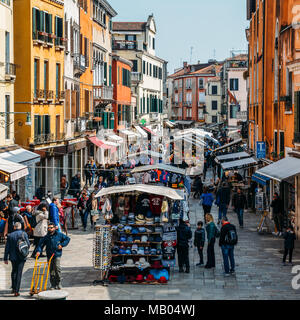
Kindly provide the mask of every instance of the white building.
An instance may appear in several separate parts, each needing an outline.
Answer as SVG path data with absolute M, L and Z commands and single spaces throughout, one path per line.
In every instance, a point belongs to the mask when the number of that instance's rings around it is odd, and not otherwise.
M 222 101 L 221 80 L 219 76 L 212 78 L 208 79 L 205 85 L 206 89 L 206 93 L 205 98 L 206 107 L 205 122 L 208 124 L 217 123 L 222 121 L 221 109 L 222 105 Z M 213 92 L 212 87 L 217 87 L 217 88 L 216 92 Z
M 163 94 L 164 88 L 164 69 L 166 61 L 156 56 L 156 25 L 153 15 L 149 15 L 147 22 L 113 22 L 113 50 L 120 56 L 133 62 L 133 71 L 131 75 L 131 80 L 132 92 L 137 95 L 137 121 L 139 124 L 142 119 L 145 120 L 147 125 L 150 125 L 153 130 L 161 131 L 162 116 L 164 107 L 163 102 L 164 98 Z

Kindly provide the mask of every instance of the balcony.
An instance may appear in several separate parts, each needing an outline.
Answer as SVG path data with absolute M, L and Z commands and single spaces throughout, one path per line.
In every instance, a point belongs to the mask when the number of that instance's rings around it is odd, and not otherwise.
M 56 141 L 55 140 L 54 134 L 50 133 L 46 134 L 39 134 L 39 135 L 34 137 L 33 142 L 33 144 L 37 145 L 38 144 L 42 144 L 52 142 Z
M 74 72 L 75 76 L 80 76 L 85 72 L 86 68 L 86 63 L 85 56 L 81 54 L 77 53 L 73 55 L 74 61 L 73 59 Z
M 192 102 L 190 101 L 185 101 L 184 103 L 183 101 L 183 106 L 186 106 L 191 107 L 192 106 Z
M 134 83 L 142 82 L 143 81 L 143 77 L 142 73 L 138 72 L 131 72 L 131 81 Z
M 294 143 L 300 144 L 300 132 L 295 132 L 294 135 Z
M 56 141 L 64 141 L 66 136 L 65 132 L 57 132 L 55 138 Z
M 33 33 L 33 44 L 36 45 L 42 45 L 45 47 L 53 47 L 53 40 L 55 37 L 55 35 L 54 34 L 41 31 L 38 31 Z
M 288 113 L 292 112 L 292 97 L 289 95 L 285 96 L 281 96 L 280 98 L 280 102 L 284 102 L 285 106 L 285 112 L 289 112 Z
M 248 112 L 246 111 L 240 111 L 236 113 L 236 116 L 237 120 L 243 121 L 247 121 L 248 116 Z
M 55 40 L 55 50 L 57 51 L 61 51 L 65 49 L 66 41 L 67 40 L 61 37 L 56 37 Z
M 99 102 L 107 102 L 109 103 L 113 101 L 113 87 L 103 85 L 101 86 L 93 86 L 93 93 L 94 101 Z
M 55 97 L 56 103 L 60 103 L 64 102 L 65 98 L 65 91 L 58 91 L 57 93 L 56 91 Z
M 119 40 L 113 40 L 112 43 L 112 49 L 115 50 L 137 50 L 138 48 L 137 41 Z
M 4 64 L 5 68 L 5 80 L 8 81 L 14 81 L 16 77 L 16 65 L 11 63 L 6 63 Z
M 52 90 L 44 90 L 44 95 L 45 99 L 49 101 L 53 101 L 54 99 L 54 91 Z
M 35 89 L 33 92 L 33 99 L 35 103 L 38 103 L 45 100 L 45 90 L 39 89 Z

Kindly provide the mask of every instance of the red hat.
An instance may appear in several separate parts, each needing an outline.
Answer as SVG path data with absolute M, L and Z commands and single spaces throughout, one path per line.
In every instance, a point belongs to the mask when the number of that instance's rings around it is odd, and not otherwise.
M 163 267 L 163 264 L 162 266 L 159 260 L 155 260 L 151 266 L 151 268 L 158 269 Z
M 155 279 L 153 275 L 151 274 L 150 273 L 147 277 L 146 281 L 151 282 L 151 281 L 155 281 Z
M 114 275 L 110 275 L 108 279 L 110 282 L 117 282 L 117 279 L 118 277 Z
M 167 279 L 163 276 L 159 278 L 161 279 L 158 280 L 158 282 L 163 284 L 166 283 L 167 283 Z
M 143 282 L 144 280 L 144 279 L 143 275 L 139 274 L 138 274 L 135 280 L 139 282 Z

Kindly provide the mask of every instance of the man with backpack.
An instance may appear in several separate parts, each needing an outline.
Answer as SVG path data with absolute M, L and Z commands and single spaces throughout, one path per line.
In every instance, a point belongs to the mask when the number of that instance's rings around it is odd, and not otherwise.
M 12 292 L 14 295 L 16 297 L 20 295 L 19 293 L 21 282 L 22 274 L 25 262 L 29 252 L 30 243 L 26 232 L 22 231 L 21 228 L 22 227 L 20 222 L 16 222 L 14 225 L 14 231 L 7 236 L 7 240 L 5 248 L 4 259 L 4 263 L 8 265 L 8 260 L 10 260 L 12 265 L 11 279 L 12 283 Z
M 16 222 L 20 222 L 21 226 L 21 229 L 24 230 L 24 220 L 21 214 L 20 213 L 20 208 L 18 207 L 14 207 L 10 213 L 8 218 L 6 221 L 6 223 L 4 231 L 4 237 L 13 232 L 14 230 L 14 225 Z
M 222 225 L 220 233 L 219 244 L 221 248 L 223 257 L 224 265 L 224 271 L 225 269 L 224 276 L 227 277 L 231 275 L 229 274 L 234 274 L 235 272 L 234 248 L 238 241 L 238 235 L 237 237 L 236 227 L 228 221 L 226 217 L 222 217 Z M 229 260 L 230 262 L 230 267 L 232 268 L 229 268 Z

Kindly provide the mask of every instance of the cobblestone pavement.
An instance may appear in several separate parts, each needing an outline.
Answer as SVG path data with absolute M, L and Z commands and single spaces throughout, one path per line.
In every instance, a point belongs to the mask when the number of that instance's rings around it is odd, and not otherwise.
M 281 260 L 282 254 L 283 240 L 270 235 L 260 235 L 255 231 L 261 217 L 251 212 L 245 212 L 245 229 L 238 229 L 239 242 L 235 249 L 236 267 L 236 275 L 224 279 L 221 251 L 217 243 L 215 248 L 216 256 L 216 268 L 208 270 L 194 265 L 198 262 L 198 255 L 195 248 L 190 248 L 191 274 L 178 274 L 178 267 L 174 268 L 168 285 L 124 285 L 114 284 L 107 287 L 93 286 L 92 281 L 99 278 L 97 271 L 92 268 L 92 251 L 93 235 L 91 231 L 83 232 L 82 228 L 70 231 L 71 242 L 68 247 L 64 248 L 62 260 L 63 287 L 69 294 L 69 300 L 145 300 L 189 300 L 260 299 L 289 299 L 296 300 L 300 299 L 300 290 L 293 290 L 291 284 L 292 279 L 291 266 L 282 266 Z M 0 299 L 34 299 L 28 295 L 34 263 L 33 259 L 29 258 L 25 265 L 22 281 L 21 297 L 15 298 L 10 294 L 10 263 L 7 267 L 3 262 L 4 245 L 0 244 Z M 194 231 L 198 219 L 203 220 L 203 212 L 197 201 L 191 199 L 191 224 Z M 294 264 L 300 264 L 300 242 L 297 240 L 294 258 Z M 238 225 L 236 214 L 230 211 L 228 217 L 233 224 Z M 217 207 L 213 206 L 212 214 L 217 218 Z

